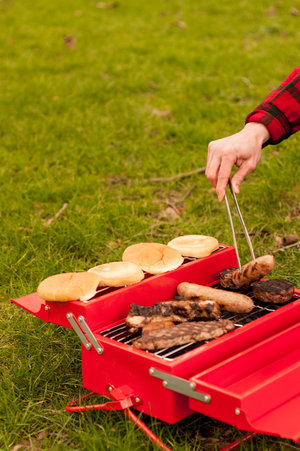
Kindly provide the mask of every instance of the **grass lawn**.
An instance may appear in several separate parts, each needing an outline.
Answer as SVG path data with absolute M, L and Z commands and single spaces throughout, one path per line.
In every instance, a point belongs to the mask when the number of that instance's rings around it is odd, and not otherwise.
M 153 450 L 155 446 L 120 413 L 98 412 L 71 414 L 64 411 L 64 406 L 82 393 L 80 343 L 73 331 L 45 323 L 11 304 L 9 300 L 35 291 L 41 279 L 56 273 L 85 270 L 96 264 L 119 260 L 126 246 L 141 241 L 167 242 L 178 235 L 195 233 L 214 236 L 221 242 L 231 244 L 232 238 L 224 204 L 220 202 L 203 174 L 171 182 L 151 183 L 148 178 L 171 176 L 205 166 L 208 141 L 239 131 L 247 114 L 299 64 L 300 2 L 245 0 L 234 1 L 122 0 L 111 4 L 89 0 L 57 1 L 0 0 L 0 204 L 1 208 L 0 287 L 0 450 L 40 449 L 59 450 Z M 257 256 L 278 250 L 278 239 L 290 234 L 300 234 L 300 158 L 298 133 L 279 145 L 266 147 L 259 167 L 242 186 L 239 201 Z M 172 426 L 147 417 L 141 417 L 167 445 L 175 450 L 203 450 L 216 449 L 243 435 L 234 428 L 201 415 L 196 414 Z M 300 254 L 297 246 L 275 254 L 277 264 L 271 277 L 286 278 L 300 288 Z M 297 449 L 291 441 L 274 437 L 258 436 L 242 449 L 284 450 Z M 250 259 L 245 239 L 239 242 L 242 263 Z M 177 215 L 170 215 L 169 204 L 175 205 Z M 56 214 L 65 205 L 64 211 L 55 219 Z

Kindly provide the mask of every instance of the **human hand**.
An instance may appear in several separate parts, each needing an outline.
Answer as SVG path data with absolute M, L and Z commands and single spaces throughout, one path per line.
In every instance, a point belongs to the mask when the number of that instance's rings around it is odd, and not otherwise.
M 270 139 L 270 134 L 267 128 L 262 123 L 248 122 L 241 131 L 233 135 L 209 143 L 208 148 L 207 164 L 205 173 L 208 179 L 216 189 L 219 201 L 224 201 L 225 189 L 228 183 L 232 167 L 235 165 L 239 168 L 232 177 L 232 186 L 235 193 L 239 193 L 241 184 L 247 175 L 255 169 L 260 160 L 261 156 L 263 143 Z

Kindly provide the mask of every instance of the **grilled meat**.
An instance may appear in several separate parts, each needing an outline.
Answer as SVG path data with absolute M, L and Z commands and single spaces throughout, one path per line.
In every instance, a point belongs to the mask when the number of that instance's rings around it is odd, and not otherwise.
M 233 321 L 227 320 L 220 320 L 218 321 L 187 322 L 172 326 L 159 329 L 144 333 L 140 338 L 136 339 L 133 343 L 133 347 L 140 349 L 151 350 L 156 350 L 164 348 L 168 348 L 174 346 L 182 345 L 187 343 L 194 342 L 216 338 L 235 328 Z
M 187 319 L 183 317 L 176 315 L 165 316 L 157 315 L 150 316 L 146 317 L 141 315 L 140 316 L 132 314 L 133 313 L 129 312 L 126 318 L 126 324 L 130 329 L 128 330 L 132 333 L 136 332 L 151 324 L 153 325 L 158 324 L 164 324 L 166 321 L 174 323 L 175 322 L 177 323 L 187 321 Z
M 255 298 L 264 302 L 277 303 L 283 303 L 289 301 L 293 297 L 294 291 L 294 287 L 292 283 L 286 280 L 280 279 L 274 279 L 272 280 L 255 282 L 252 286 Z
M 153 322 L 151 322 L 142 328 L 142 334 L 147 333 L 152 331 L 158 329 L 169 327 L 174 325 L 174 322 L 167 320 L 162 319 L 164 320 Z
M 250 312 L 254 306 L 253 302 L 251 298 L 245 295 L 239 293 L 227 291 L 206 286 L 187 282 L 181 282 L 177 287 L 178 294 L 183 296 L 187 299 L 192 299 L 196 298 L 201 299 L 210 299 L 215 301 L 220 307 L 223 310 L 240 313 Z
M 218 305 L 212 301 L 208 300 L 204 301 L 196 300 L 170 300 L 172 301 L 159 302 L 151 306 L 142 306 L 134 304 L 131 304 L 131 309 L 128 314 L 126 319 L 126 323 L 131 329 L 131 331 L 145 327 L 146 325 L 165 321 L 169 321 L 179 323 L 202 318 L 211 319 L 219 319 L 220 315 L 220 310 Z
M 220 274 L 220 283 L 222 287 L 232 289 L 240 289 L 248 287 L 252 283 L 259 280 L 270 272 L 274 268 L 275 262 L 274 257 L 270 255 L 264 255 L 242 266 L 241 270 L 238 268 L 234 268 L 224 269 Z

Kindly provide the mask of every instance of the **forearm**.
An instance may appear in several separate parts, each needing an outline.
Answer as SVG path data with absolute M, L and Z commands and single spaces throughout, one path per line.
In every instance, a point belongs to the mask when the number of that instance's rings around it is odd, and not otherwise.
M 268 95 L 266 99 L 253 111 L 246 117 L 246 124 L 254 122 L 264 125 L 269 130 L 270 138 L 263 144 L 277 144 L 292 134 L 300 130 L 300 67 L 297 67 L 283 82 L 278 88 Z

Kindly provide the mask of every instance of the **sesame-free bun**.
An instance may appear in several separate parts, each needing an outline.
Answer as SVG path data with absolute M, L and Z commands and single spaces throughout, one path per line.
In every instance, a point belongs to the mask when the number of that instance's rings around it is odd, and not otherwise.
M 198 258 L 207 256 L 211 254 L 215 250 L 219 248 L 219 242 L 214 238 L 209 236 L 199 235 L 185 235 L 176 238 L 172 240 L 167 245 L 172 248 L 177 250 L 182 256 L 196 257 Z
M 136 283 L 140 281 L 144 278 L 144 273 L 141 268 L 141 267 L 136 264 L 129 262 L 121 261 L 123 262 L 112 262 L 96 266 L 88 270 L 89 273 L 94 273 L 99 275 L 100 279 L 99 286 L 119 287 Z
M 179 252 L 166 245 L 158 243 L 138 243 L 130 246 L 126 248 L 122 256 L 123 261 L 134 263 L 138 265 L 146 272 L 152 274 L 158 274 L 173 270 L 180 266 L 183 262 L 183 258 Z
M 70 273 L 64 273 L 51 276 L 42 281 L 39 285 L 37 291 L 38 295 L 43 299 L 49 301 L 64 302 L 74 300 L 79 300 L 83 301 L 92 298 L 96 293 L 97 288 L 99 284 L 100 276 L 94 273 L 82 272 L 74 272 Z

